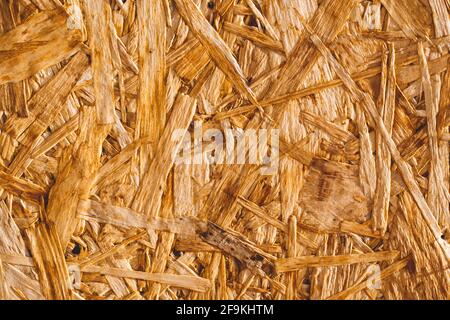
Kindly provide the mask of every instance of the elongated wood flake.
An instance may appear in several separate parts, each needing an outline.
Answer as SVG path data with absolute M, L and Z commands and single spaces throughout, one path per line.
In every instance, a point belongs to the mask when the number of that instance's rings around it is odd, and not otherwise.
M 80 48 L 82 37 L 81 30 L 72 28 L 67 22 L 69 17 L 62 9 L 48 11 L 44 11 L 32 16 L 31 18 L 11 31 L 0 36 L 0 84 L 26 79 L 41 70 L 51 66 L 76 53 Z
M 395 259 L 399 253 L 394 251 L 390 252 L 388 251 L 363 254 L 328 256 L 314 256 L 280 259 L 275 262 L 277 272 L 285 272 L 298 270 L 298 269 L 307 267 L 330 266 L 334 266 L 350 264 L 374 262 Z
M 202 44 L 216 64 L 228 77 L 241 93 L 251 101 L 256 102 L 256 97 L 252 90 L 248 86 L 244 76 L 240 67 L 229 48 L 217 32 L 212 28 L 196 5 L 190 0 L 185 1 L 177 0 L 175 2 L 180 13 L 186 23 Z
M 93 74 L 94 90 L 96 97 L 96 102 L 97 120 L 99 124 L 113 124 L 115 115 L 114 82 L 113 65 L 111 49 L 109 44 L 111 40 L 111 32 L 110 28 L 111 18 L 111 11 L 110 6 L 103 1 L 85 0 L 86 22 L 89 29 L 89 40 L 91 49 L 92 67 Z
M 160 209 L 162 196 L 166 182 L 167 177 L 175 160 L 174 155 L 176 155 L 180 147 L 186 132 L 192 120 L 197 105 L 195 100 L 185 95 L 180 95 L 176 103 L 170 119 L 158 144 L 156 156 L 152 161 L 149 168 L 144 177 L 140 188 L 132 205 L 132 209 L 141 212 L 149 217 L 157 217 Z

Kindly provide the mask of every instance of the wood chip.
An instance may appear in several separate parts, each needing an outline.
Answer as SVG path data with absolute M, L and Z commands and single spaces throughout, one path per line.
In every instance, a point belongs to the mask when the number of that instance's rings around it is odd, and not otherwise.
M 79 300 L 314 300 L 325 299 L 380 300 L 448 299 L 450 295 L 450 169 L 449 153 L 450 132 L 450 20 L 447 0 L 391 0 L 369 1 L 347 0 L 212 0 L 0 0 L 0 300 L 74 299 Z

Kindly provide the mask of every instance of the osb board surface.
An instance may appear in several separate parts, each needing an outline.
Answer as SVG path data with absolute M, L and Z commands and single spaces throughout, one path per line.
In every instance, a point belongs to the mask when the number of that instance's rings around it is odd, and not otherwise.
M 187 299 L 450 299 L 449 131 L 450 77 L 448 54 L 450 39 L 449 1 L 443 0 L 113 0 L 0 0 L 0 299 Z M 251 133 L 278 133 L 276 140 L 263 141 L 260 154 L 253 159 L 231 141 Z M 181 151 L 186 158 L 176 161 Z

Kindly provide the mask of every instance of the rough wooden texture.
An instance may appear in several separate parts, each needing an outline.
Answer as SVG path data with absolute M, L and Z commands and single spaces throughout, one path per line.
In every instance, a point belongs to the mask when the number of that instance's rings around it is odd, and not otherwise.
M 449 189 L 450 25 L 448 0 L 270 0 L 4 0 L 0 2 L 0 299 L 163 299 L 295 299 L 450 299 L 450 194 Z
M 42 69 L 47 68 L 69 57 L 79 50 L 82 38 L 80 30 L 75 28 L 69 23 L 67 14 L 62 10 L 54 10 L 50 11 L 44 11 L 36 14 L 9 32 L 2 34 L 0 38 L 0 51 L 1 55 L 0 70 L 0 84 L 22 80 L 30 77 Z

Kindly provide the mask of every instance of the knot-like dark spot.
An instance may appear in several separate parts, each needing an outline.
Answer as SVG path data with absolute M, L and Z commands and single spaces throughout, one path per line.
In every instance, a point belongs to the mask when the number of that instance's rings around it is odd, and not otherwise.
M 264 257 L 259 254 L 257 254 L 253 256 L 252 255 L 251 260 L 260 262 L 264 260 Z
M 177 250 L 173 250 L 173 255 L 177 258 L 179 258 L 181 256 L 181 252 Z
M 414 274 L 417 273 L 417 270 L 415 262 L 414 263 L 413 259 L 409 259 L 408 263 L 407 264 L 407 269 L 410 273 Z
M 266 275 L 271 276 L 276 276 L 277 273 L 275 268 L 274 265 L 270 264 L 264 264 L 262 267 L 262 269 L 265 273 Z
M 72 250 L 72 254 L 77 255 L 79 255 L 81 252 L 81 248 L 79 244 L 77 242 Z
M 202 238 L 208 238 L 213 234 L 209 231 L 204 231 L 206 232 L 201 232 L 200 235 Z

